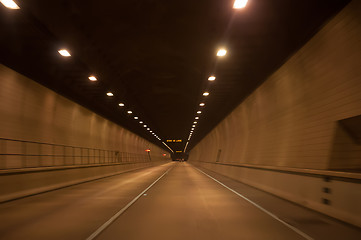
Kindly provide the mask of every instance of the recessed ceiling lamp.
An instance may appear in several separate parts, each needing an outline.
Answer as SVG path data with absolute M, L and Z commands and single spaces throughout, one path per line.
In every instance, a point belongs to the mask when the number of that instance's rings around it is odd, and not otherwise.
M 142 121 L 138 122 L 141 124 L 144 122 Z
M 1 3 L 6 7 L 10 9 L 15 9 L 13 10 L 20 9 L 20 8 L 14 1 L 10 0 L 0 0 Z
M 223 49 L 219 49 L 217 53 L 218 54 L 216 55 L 221 57 L 226 55 L 227 51 L 226 49 L 222 48 Z
M 197 124 L 196 120 L 195 122 L 192 123 Z
M 112 92 L 107 92 L 107 94 L 106 95 L 111 97 L 114 96 Z
M 195 126 L 196 125 L 192 125 L 193 129 Z
M 132 111 L 127 111 L 128 114 L 132 114 Z
M 247 4 L 248 0 L 235 0 L 233 7 L 235 9 L 239 9 L 244 8 Z
M 148 132 L 150 129 L 151 128 L 147 128 Z
M 143 127 L 147 127 L 147 125 L 143 125 Z
M 87 78 L 91 81 L 97 81 L 97 78 L 94 76 L 90 76 Z
M 69 57 L 72 55 L 65 49 L 60 49 L 62 50 L 58 50 L 59 54 L 64 57 Z
M 124 107 L 126 105 L 124 103 L 120 103 L 118 104 L 120 107 Z
M 210 81 L 213 81 L 217 78 L 215 76 L 211 76 L 207 79 Z
M 209 94 L 209 92 L 205 92 L 204 91 L 203 96 L 208 96 Z
M 201 111 L 197 111 L 197 114 L 201 114 Z
M 196 120 L 200 119 L 198 118 L 200 117 L 195 117 Z
M 205 103 L 200 103 L 199 106 L 203 107 L 204 105 L 205 107 Z
M 133 118 L 137 120 L 139 118 L 136 116 Z

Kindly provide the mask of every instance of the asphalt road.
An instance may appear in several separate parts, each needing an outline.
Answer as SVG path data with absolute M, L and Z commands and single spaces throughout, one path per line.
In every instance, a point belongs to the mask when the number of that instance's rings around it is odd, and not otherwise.
M 211 172 L 206 172 L 232 188 L 227 188 L 188 163 L 170 163 L 161 166 L 139 170 L 42 194 L 6 203 L 0 204 L 0 239 L 105 239 L 150 240 L 154 239 L 161 240 L 195 239 L 200 240 L 267 239 L 361 239 L 361 233 L 360 229 L 347 225 L 322 215 L 306 209 Z M 312 222 L 296 221 L 305 218 Z

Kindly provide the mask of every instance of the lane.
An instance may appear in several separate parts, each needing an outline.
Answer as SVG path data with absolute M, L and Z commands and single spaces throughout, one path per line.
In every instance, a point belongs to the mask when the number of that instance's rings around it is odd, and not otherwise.
M 202 239 L 213 240 L 225 239 L 229 240 L 238 239 L 278 239 L 306 239 L 294 231 L 265 213 L 256 207 L 220 185 L 197 170 L 187 163 L 180 163 L 165 176 L 125 212 L 111 225 L 102 232 L 97 239 L 158 239 L 170 239 L 175 240 L 182 239 Z
M 85 239 L 100 226 L 141 192 L 151 183 L 171 167 L 175 163 L 169 163 L 164 165 L 130 172 L 107 178 L 70 187 L 34 196 L 6 203 L 0 204 L 0 239 L 12 240 L 13 239 L 71 239 Z
M 306 233 L 313 238 L 319 240 L 338 240 L 340 239 L 355 240 L 361 239 L 361 229 L 325 215 L 302 206 L 283 199 L 232 179 L 223 175 L 217 173 L 203 168 L 200 169 L 215 178 L 227 186 L 241 194 L 274 214 L 279 218 Z

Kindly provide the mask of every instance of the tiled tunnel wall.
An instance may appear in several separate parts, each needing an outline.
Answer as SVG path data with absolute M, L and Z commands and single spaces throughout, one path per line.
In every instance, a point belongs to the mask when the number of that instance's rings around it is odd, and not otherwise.
M 31 167 L 54 166 L 121 162 L 141 162 L 150 161 L 146 149 L 150 148 L 151 159 L 155 161 L 168 160 L 170 155 L 166 151 L 112 122 L 63 97 L 27 78 L 0 64 L 0 78 L 1 82 L 0 95 L 0 169 Z M 167 153 L 168 158 L 162 155 Z
M 39 193 L 117 174 L 127 171 L 166 163 L 170 161 L 170 154 L 164 150 L 133 133 L 65 98 L 12 70 L 0 64 L 0 202 L 7 201 Z M 151 148 L 150 157 L 145 150 Z M 168 156 L 163 156 L 164 152 Z
M 318 169 L 350 169 L 361 168 L 361 145 L 354 141 L 340 126 L 339 121 L 345 119 L 361 115 L 361 1 L 353 1 L 334 18 L 321 29 L 314 37 L 273 74 L 210 133 L 191 151 L 190 161 L 206 160 L 212 162 L 218 161 L 222 162 Z
M 343 10 L 327 23 L 298 51 L 292 56 L 243 102 L 237 107 L 200 142 L 190 151 L 189 161 L 194 165 L 207 168 L 284 198 L 361 227 L 361 211 L 360 207 L 361 197 L 361 146 L 358 140 L 361 122 L 361 1 L 352 1 Z

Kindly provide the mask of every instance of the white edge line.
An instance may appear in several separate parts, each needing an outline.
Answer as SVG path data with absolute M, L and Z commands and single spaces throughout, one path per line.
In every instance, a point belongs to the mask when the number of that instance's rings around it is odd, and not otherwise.
M 255 203 L 249 199 L 224 184 L 196 167 L 195 167 L 196 169 L 213 180 L 229 190 L 237 195 L 250 203 L 259 209 L 273 218 L 280 222 L 294 231 L 303 237 L 308 240 L 314 240 L 314 239 L 305 233 L 291 225 L 277 217 L 276 215 L 270 212 L 259 205 Z
M 174 166 L 170 168 L 157 179 L 151 184 L 142 192 L 130 202 L 123 208 L 114 215 L 106 222 L 101 226 L 93 233 L 85 240 L 92 240 L 94 239 L 111 224 L 123 213 L 133 204 L 147 191 L 155 184 L 165 175 L 171 170 Z

